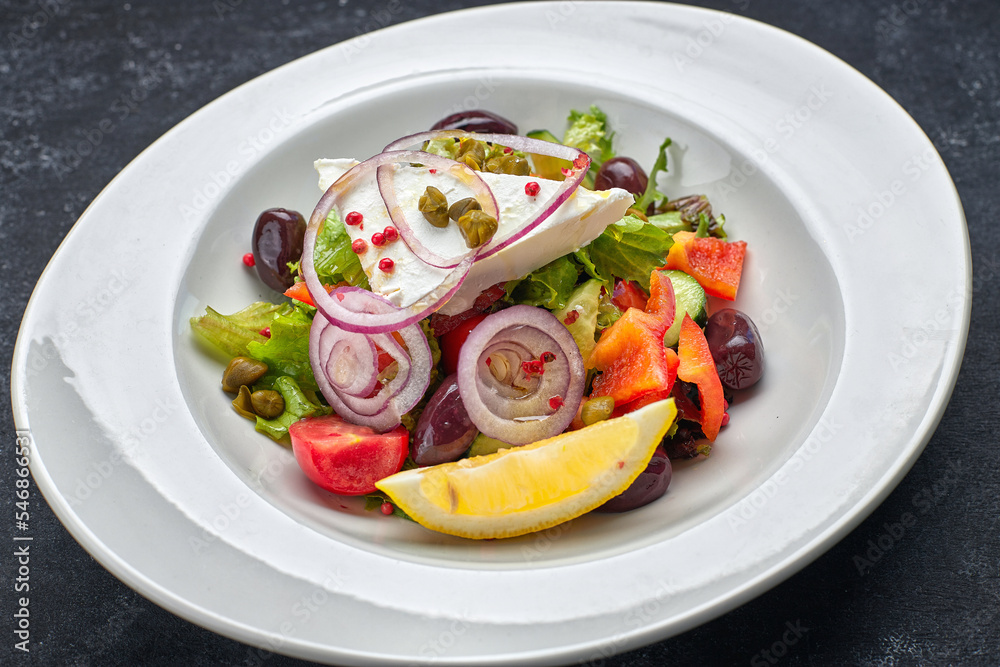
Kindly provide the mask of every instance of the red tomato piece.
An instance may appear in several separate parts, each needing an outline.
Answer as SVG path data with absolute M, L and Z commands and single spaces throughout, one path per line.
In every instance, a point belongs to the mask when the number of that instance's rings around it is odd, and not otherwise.
M 484 313 L 466 319 L 438 339 L 441 348 L 443 369 L 445 377 L 457 371 L 458 358 L 462 346 L 474 328 L 487 317 Z
M 296 460 L 309 479 L 326 490 L 342 495 L 360 495 L 377 491 L 375 482 L 400 471 L 409 451 L 408 431 L 401 425 L 386 433 L 379 434 L 370 428 L 349 423 L 335 414 L 303 419 L 291 425 L 289 431 Z
M 645 311 L 648 297 L 639 285 L 633 281 L 617 280 L 614 286 L 612 294 L 612 301 L 616 307 L 623 312 L 632 307 Z

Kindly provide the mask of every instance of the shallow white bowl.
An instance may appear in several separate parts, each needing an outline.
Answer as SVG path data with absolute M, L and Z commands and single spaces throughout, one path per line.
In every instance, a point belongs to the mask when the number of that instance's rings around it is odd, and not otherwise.
M 87 209 L 44 272 L 26 312 L 15 354 L 12 390 L 16 423 L 33 436 L 32 471 L 47 500 L 73 535 L 109 570 L 158 604 L 203 626 L 251 644 L 314 660 L 348 664 L 436 662 L 458 664 L 552 663 L 601 657 L 675 634 L 734 607 L 795 572 L 848 532 L 886 496 L 916 459 L 940 418 L 958 372 L 969 321 L 969 245 L 963 214 L 952 183 L 932 145 L 905 112 L 867 79 L 820 49 L 781 31 L 730 15 L 664 4 L 593 2 L 500 6 L 442 15 L 367 35 L 294 62 L 230 92 L 180 124 L 131 163 Z M 737 304 L 759 325 L 769 358 L 766 379 L 739 398 L 709 460 L 679 465 L 666 497 L 628 515 L 590 515 L 540 534 L 504 541 L 475 542 L 438 535 L 318 490 L 304 479 L 289 452 L 248 428 L 217 388 L 221 366 L 193 340 L 187 320 L 209 306 L 230 313 L 257 299 L 275 298 L 239 262 L 258 212 L 274 205 L 310 212 L 319 195 L 311 165 L 316 157 L 369 157 L 394 138 L 420 130 L 460 108 L 486 107 L 516 121 L 521 129 L 560 128 L 568 110 L 594 104 L 608 112 L 619 152 L 649 165 L 664 135 L 674 138 L 671 170 L 660 187 L 673 195 L 704 193 L 728 219 L 727 229 L 750 248 Z M 430 34 L 462 34 L 474 28 L 484 44 L 517 33 L 532 49 L 488 49 L 456 58 L 453 49 L 413 59 Z

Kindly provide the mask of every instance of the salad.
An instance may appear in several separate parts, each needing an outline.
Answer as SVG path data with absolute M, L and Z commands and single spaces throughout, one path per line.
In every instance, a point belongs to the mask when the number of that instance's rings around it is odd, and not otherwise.
M 634 159 L 616 154 L 607 116 L 594 106 L 570 113 L 560 137 L 545 129 L 521 135 L 511 121 L 483 109 L 454 114 L 421 133 L 398 139 L 370 159 L 317 159 L 322 195 L 308 223 L 300 213 L 280 208 L 265 210 L 256 221 L 244 264 L 287 300 L 254 303 L 228 316 L 209 308 L 191 321 L 194 332 L 231 358 L 221 381 L 236 411 L 253 422 L 256 430 L 291 448 L 307 477 L 334 494 L 366 496 L 366 508 L 413 519 L 432 529 L 473 538 L 512 536 L 541 529 L 593 510 L 621 513 L 650 503 L 668 491 L 673 460 L 707 456 L 728 418 L 733 393 L 756 384 L 765 369 L 760 333 L 745 312 L 725 307 L 709 315 L 709 297 L 736 300 L 747 244 L 727 239 L 725 221 L 702 195 L 671 197 L 658 190 L 657 177 L 668 169 L 670 138 L 664 140 L 648 173 Z

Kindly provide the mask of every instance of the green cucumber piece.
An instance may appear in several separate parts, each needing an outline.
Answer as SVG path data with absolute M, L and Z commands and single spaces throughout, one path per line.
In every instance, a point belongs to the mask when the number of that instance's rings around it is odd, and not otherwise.
M 707 323 L 707 295 L 696 279 L 679 270 L 667 270 L 662 272 L 671 280 L 675 296 L 676 308 L 674 322 L 664 335 L 664 346 L 673 347 L 678 343 L 681 326 L 685 313 L 691 316 L 692 320 L 701 327 Z

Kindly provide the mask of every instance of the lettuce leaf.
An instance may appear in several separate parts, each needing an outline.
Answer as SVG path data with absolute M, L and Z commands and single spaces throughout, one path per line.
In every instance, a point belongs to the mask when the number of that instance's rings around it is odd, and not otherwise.
M 314 265 L 321 283 L 327 285 L 345 281 L 353 286 L 370 289 L 369 282 L 356 253 L 351 248 L 351 239 L 335 211 L 331 211 L 318 235 L 314 249 Z
M 283 440 L 288 434 L 288 427 L 302 418 L 315 415 L 329 414 L 330 409 L 313 402 L 308 398 L 292 377 L 280 376 L 273 382 L 272 389 L 279 392 L 285 401 L 285 409 L 283 413 L 274 419 L 265 419 L 259 416 L 256 417 L 256 430 L 267 435 L 277 441 Z
M 674 241 L 669 234 L 656 226 L 629 215 L 609 227 L 592 242 L 576 253 L 575 257 L 583 264 L 587 273 L 600 280 L 608 287 L 612 286 L 615 278 L 637 281 L 648 292 L 650 285 L 650 273 L 666 263 L 666 256 Z
M 563 256 L 543 266 L 517 282 L 510 281 L 505 288 L 514 303 L 545 307 L 551 310 L 564 308 L 577 281 L 579 274 L 578 265 L 567 256 Z
M 247 346 L 248 355 L 268 365 L 268 375 L 289 376 L 295 379 L 299 386 L 305 389 L 314 391 L 318 389 L 311 366 L 309 356 L 309 336 L 312 319 L 299 309 L 293 309 L 289 312 L 278 314 L 268 325 L 270 329 L 270 338 L 261 341 L 252 341 Z
M 568 118 L 569 126 L 564 135 L 562 143 L 582 150 L 590 154 L 592 160 L 591 171 L 595 173 L 603 162 L 615 156 L 612 143 L 614 133 L 607 130 L 607 115 L 596 106 L 592 105 L 587 113 L 572 110 Z
M 648 176 L 648 181 L 646 190 L 640 198 L 634 205 L 637 210 L 646 212 L 650 204 L 666 200 L 666 195 L 660 192 L 657 188 L 656 184 L 659 173 L 667 171 L 667 149 L 672 143 L 671 138 L 667 137 L 659 148 L 658 155 L 653 167 Z
M 223 315 L 210 307 L 206 307 L 206 314 L 200 317 L 194 317 L 189 320 L 193 331 L 203 339 L 225 353 L 230 358 L 238 356 L 250 356 L 248 348 L 251 343 L 264 343 L 268 339 L 259 333 L 264 328 L 270 326 L 276 315 L 285 314 L 295 309 L 289 304 L 276 304 L 261 301 L 253 303 L 241 310 L 230 315 Z

